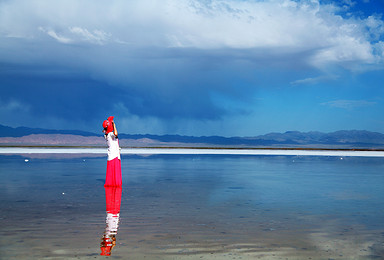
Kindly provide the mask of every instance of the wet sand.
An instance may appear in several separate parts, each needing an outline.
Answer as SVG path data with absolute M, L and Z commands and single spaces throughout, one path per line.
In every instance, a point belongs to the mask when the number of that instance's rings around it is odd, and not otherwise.
M 380 259 L 384 257 L 383 247 L 384 239 L 383 234 L 384 230 L 366 230 L 364 226 L 342 224 L 326 215 L 322 218 L 305 216 L 301 218 L 293 217 L 272 217 L 268 219 L 250 219 L 242 216 L 238 220 L 228 219 L 219 215 L 226 210 L 218 210 L 217 218 L 211 215 L 198 219 L 194 216 L 187 216 L 181 212 L 177 214 L 169 213 L 169 217 L 162 215 L 158 217 L 154 215 L 139 216 L 123 211 L 121 215 L 121 223 L 117 236 L 117 244 L 112 251 L 112 258 L 129 259 Z M 100 258 L 100 240 L 104 226 L 104 215 L 87 215 L 75 214 L 71 216 L 60 217 L 56 214 L 37 219 L 26 220 L 23 225 L 19 227 L 1 228 L 6 235 L 0 238 L 1 245 L 7 245 L 6 250 L 2 250 L 2 256 L 6 259 L 87 259 Z

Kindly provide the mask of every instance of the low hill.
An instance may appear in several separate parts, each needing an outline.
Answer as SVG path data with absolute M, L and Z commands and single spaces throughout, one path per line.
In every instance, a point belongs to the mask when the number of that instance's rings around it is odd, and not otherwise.
M 88 132 L 84 131 L 72 130 L 59 130 L 45 129 L 37 128 L 19 127 L 15 128 L 7 126 L 1 125 L 0 123 L 0 137 L 20 137 L 35 134 L 64 134 L 86 136 L 97 136 L 97 134 L 95 133 Z
M 288 131 L 284 133 L 272 133 L 251 137 L 238 137 L 204 136 L 162 135 L 136 134 L 119 134 L 120 142 L 121 146 L 130 147 L 227 147 L 248 148 L 252 147 L 257 148 L 269 147 L 274 148 L 309 148 L 352 149 L 384 149 L 384 134 L 380 133 L 360 130 L 343 130 L 329 133 Z M 27 146 L 31 145 L 38 146 L 105 146 L 105 141 L 102 135 L 85 131 L 55 130 L 21 127 L 16 128 L 0 125 L 0 145 L 5 146 Z

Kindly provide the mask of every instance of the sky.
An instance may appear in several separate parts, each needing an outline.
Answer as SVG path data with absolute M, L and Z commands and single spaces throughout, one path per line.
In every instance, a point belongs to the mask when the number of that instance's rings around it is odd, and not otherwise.
M 119 132 L 130 134 L 175 134 L 201 136 L 219 135 L 224 136 L 255 136 L 272 132 L 298 131 L 307 132 L 312 131 L 331 132 L 341 130 L 366 130 L 384 133 L 384 0 L 344 0 L 340 1 L 296 0 L 96 0 L 0 0 L 0 124 L 15 127 L 21 126 L 89 131 L 101 134 L 103 120 L 113 114 Z

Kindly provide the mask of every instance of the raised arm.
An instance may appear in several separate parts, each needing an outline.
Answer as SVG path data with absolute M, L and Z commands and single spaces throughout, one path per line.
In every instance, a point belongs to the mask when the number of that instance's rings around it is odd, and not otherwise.
M 113 129 L 113 133 L 117 138 L 118 134 L 115 123 L 113 122 L 112 121 L 113 127 L 114 131 Z

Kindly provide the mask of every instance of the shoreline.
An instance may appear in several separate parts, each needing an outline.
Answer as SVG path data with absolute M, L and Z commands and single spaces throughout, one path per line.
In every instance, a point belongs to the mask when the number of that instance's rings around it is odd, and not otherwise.
M 313 147 L 263 147 L 229 146 L 121 146 L 121 149 L 190 149 L 213 150 L 306 150 L 313 151 L 311 150 L 322 151 L 371 151 L 384 152 L 383 148 L 347 148 L 337 147 L 333 148 Z M 6 145 L 0 144 L 0 150 L 4 148 L 40 148 L 44 149 L 48 148 L 57 149 L 107 149 L 107 146 L 77 145 Z
M 327 149 L 305 148 L 204 148 L 198 148 L 160 147 L 155 147 L 139 148 L 122 148 L 121 153 L 123 155 L 132 155 L 136 154 L 141 155 L 164 154 L 205 155 L 276 155 L 299 156 L 316 156 L 361 157 L 384 157 L 384 150 L 347 149 Z M 92 147 L 70 147 L 35 146 L 31 147 L 0 147 L 0 154 L 70 154 L 106 154 L 108 148 Z

